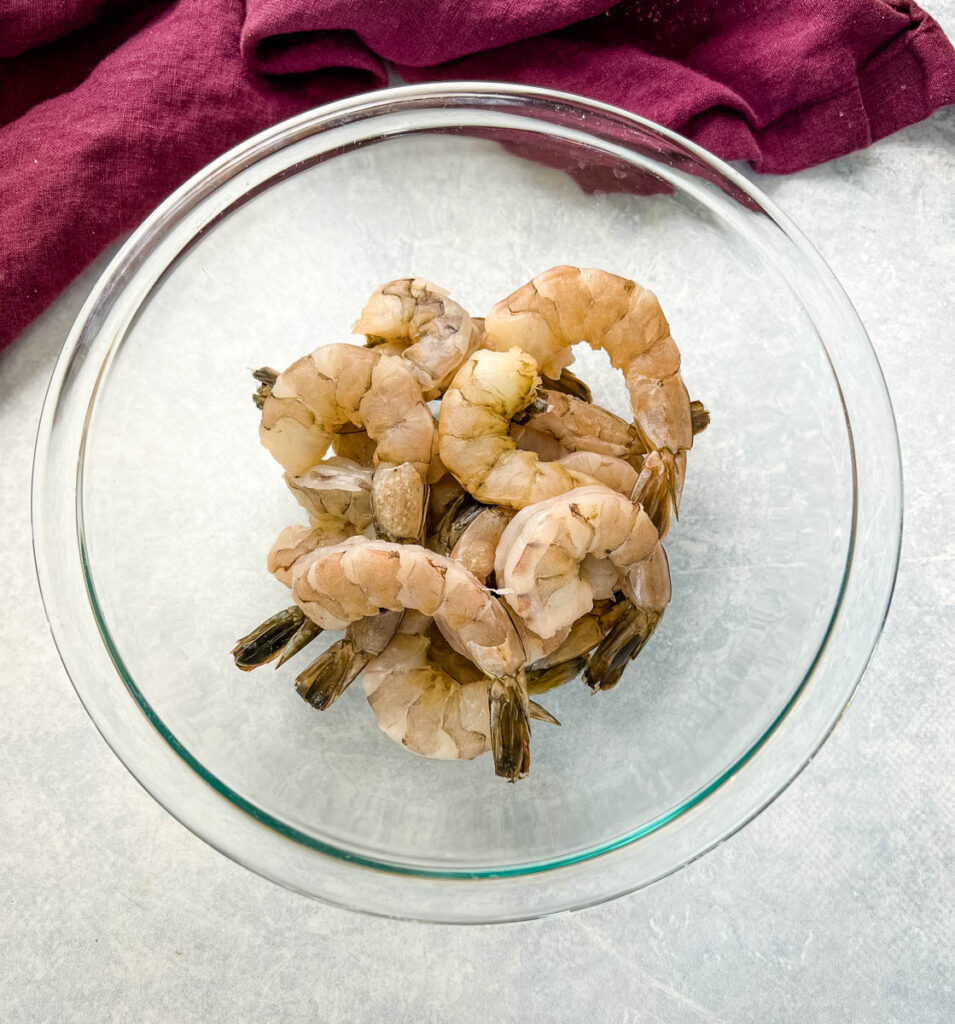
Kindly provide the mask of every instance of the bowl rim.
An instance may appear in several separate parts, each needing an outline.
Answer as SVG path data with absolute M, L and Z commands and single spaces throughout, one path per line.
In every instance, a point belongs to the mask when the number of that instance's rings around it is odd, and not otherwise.
M 43 547 L 50 533 L 44 517 L 51 497 L 44 478 L 62 395 L 74 359 L 87 340 L 95 339 L 108 308 L 122 293 L 144 251 L 179 218 L 250 165 L 304 137 L 344 122 L 371 120 L 403 103 L 407 109 L 431 108 L 466 100 L 499 100 L 573 109 L 608 116 L 674 143 L 753 200 L 805 258 L 809 260 L 856 323 L 867 356 L 874 365 L 888 409 L 886 456 L 897 464 L 898 512 L 888 586 L 878 624 L 871 623 L 872 634 L 865 662 L 828 725 L 775 790 L 688 857 L 657 876 L 670 873 L 721 843 L 769 805 L 796 777 L 823 744 L 851 700 L 875 648 L 891 602 L 901 543 L 901 461 L 892 406 L 873 348 L 848 299 L 823 259 L 774 203 L 737 171 L 681 135 L 622 109 L 568 93 L 534 87 L 475 82 L 458 82 L 395 87 L 351 97 L 301 113 L 250 137 L 201 169 L 167 198 L 129 237 L 92 289 L 60 353 L 44 400 L 34 456 L 32 506 L 35 562 L 46 614 L 62 662 L 78 695 L 101 734 L 133 776 L 170 813 L 201 838 L 257 872 L 272 877 L 263 866 L 249 863 L 195 826 L 165 800 L 120 751 L 109 728 L 91 706 L 85 686 L 78 681 L 69 644 L 63 640 L 58 592 Z M 853 521 L 842 582 L 825 635 L 798 688 L 761 737 L 716 779 L 675 809 L 615 840 L 541 864 L 523 865 L 485 871 L 424 869 L 357 855 L 300 833 L 239 796 L 205 770 L 151 711 L 110 640 L 109 630 L 99 614 L 82 534 L 82 473 L 86 434 L 84 425 L 75 475 L 76 540 L 91 613 L 109 657 L 127 690 L 167 744 L 193 772 L 233 806 L 291 842 L 303 844 L 324 857 L 336 858 L 350 867 L 382 872 L 391 876 L 455 883 L 545 875 L 607 856 L 632 845 L 708 799 L 739 773 L 774 735 L 806 691 L 840 614 L 855 560 L 857 485 L 852 430 L 839 378 L 832 368 L 846 420 L 853 472 Z M 89 400 L 87 418 L 120 337 L 112 340 L 100 365 Z M 655 880 L 651 877 L 625 889 L 556 910 L 597 903 Z M 340 902 L 322 893 L 298 889 L 332 902 Z M 544 915 L 522 913 L 499 920 Z M 297 889 L 284 878 L 278 882 Z

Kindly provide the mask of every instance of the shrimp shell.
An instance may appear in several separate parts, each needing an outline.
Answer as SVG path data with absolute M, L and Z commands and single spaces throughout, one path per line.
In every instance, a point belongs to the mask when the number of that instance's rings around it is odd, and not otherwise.
M 636 425 L 649 449 L 667 448 L 674 453 L 693 446 L 690 400 L 680 374 L 680 354 L 655 294 L 632 281 L 597 269 L 558 266 L 539 275 L 493 307 L 486 319 L 483 346 L 504 352 L 516 344 L 533 357 L 544 375 L 554 379 L 573 361 L 572 345 L 585 340 L 592 348 L 606 351 L 613 366 L 624 373 Z

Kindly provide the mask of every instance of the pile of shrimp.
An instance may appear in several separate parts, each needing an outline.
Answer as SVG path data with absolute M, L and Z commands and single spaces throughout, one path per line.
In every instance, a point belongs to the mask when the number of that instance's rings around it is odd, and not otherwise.
M 375 289 L 352 328 L 365 344 L 323 344 L 280 373 L 265 367 L 254 372 L 261 442 L 283 469 L 285 484 L 308 518 L 281 531 L 267 556 L 268 571 L 290 589 L 292 602 L 237 642 L 231 654 L 244 671 L 275 660 L 281 666 L 324 631 L 342 630 L 344 635 L 297 675 L 296 690 L 315 710 L 328 709 L 359 676 L 380 730 L 407 750 L 425 757 L 468 760 L 491 751 L 496 774 L 514 782 L 530 768 L 530 719 L 560 724 L 534 699 L 580 675 L 594 693 L 611 689 L 654 633 L 671 597 L 670 576 L 663 542 L 678 511 L 692 438 L 710 422 L 702 403 L 691 402 L 680 373 L 680 355 L 655 294 L 632 281 L 601 270 L 560 266 L 544 272 L 495 305 L 483 320 L 472 316 L 443 289 L 421 277 L 395 280 Z M 630 390 L 632 419 L 624 419 L 595 404 L 588 385 L 568 369 L 579 341 L 604 350 Z

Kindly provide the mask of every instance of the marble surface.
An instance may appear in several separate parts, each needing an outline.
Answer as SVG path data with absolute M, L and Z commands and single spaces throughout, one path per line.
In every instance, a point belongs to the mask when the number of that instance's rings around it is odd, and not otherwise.
M 861 153 L 785 179 L 759 178 L 758 183 L 795 219 L 833 267 L 868 327 L 895 403 L 906 475 L 905 536 L 895 601 L 873 662 L 847 715 L 814 762 L 772 806 L 737 836 L 677 875 L 609 905 L 537 923 L 469 929 L 381 921 L 311 903 L 242 870 L 183 829 L 142 791 L 103 743 L 73 693 L 47 630 L 33 569 L 29 515 L 29 480 L 35 430 L 49 374 L 66 333 L 105 261 L 92 268 L 0 358 L 0 580 L 2 584 L 0 691 L 0 997 L 4 1021 L 147 1021 L 272 1020 L 467 1022 L 495 1020 L 667 1022 L 950 1021 L 955 1015 L 955 800 L 955 724 L 951 667 L 955 660 L 955 548 L 948 517 L 955 502 L 955 462 L 948 407 L 955 378 L 955 107 Z M 955 1 L 938 10 L 943 26 L 955 33 Z

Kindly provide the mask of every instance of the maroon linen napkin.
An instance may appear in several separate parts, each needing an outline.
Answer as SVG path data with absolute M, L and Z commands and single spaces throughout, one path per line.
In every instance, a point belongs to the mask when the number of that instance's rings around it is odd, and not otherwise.
M 386 83 L 386 61 L 394 62 L 407 80 L 474 79 L 520 82 L 573 91 L 627 108 L 689 135 L 725 159 L 745 159 L 760 171 L 791 172 L 858 149 L 955 101 L 955 52 L 935 22 L 910 0 L 734 0 L 705 4 L 692 0 L 469 0 L 139 0 L 0 0 L 0 346 L 12 339 L 109 243 L 136 225 L 162 198 L 205 163 L 245 137 L 301 110 Z

